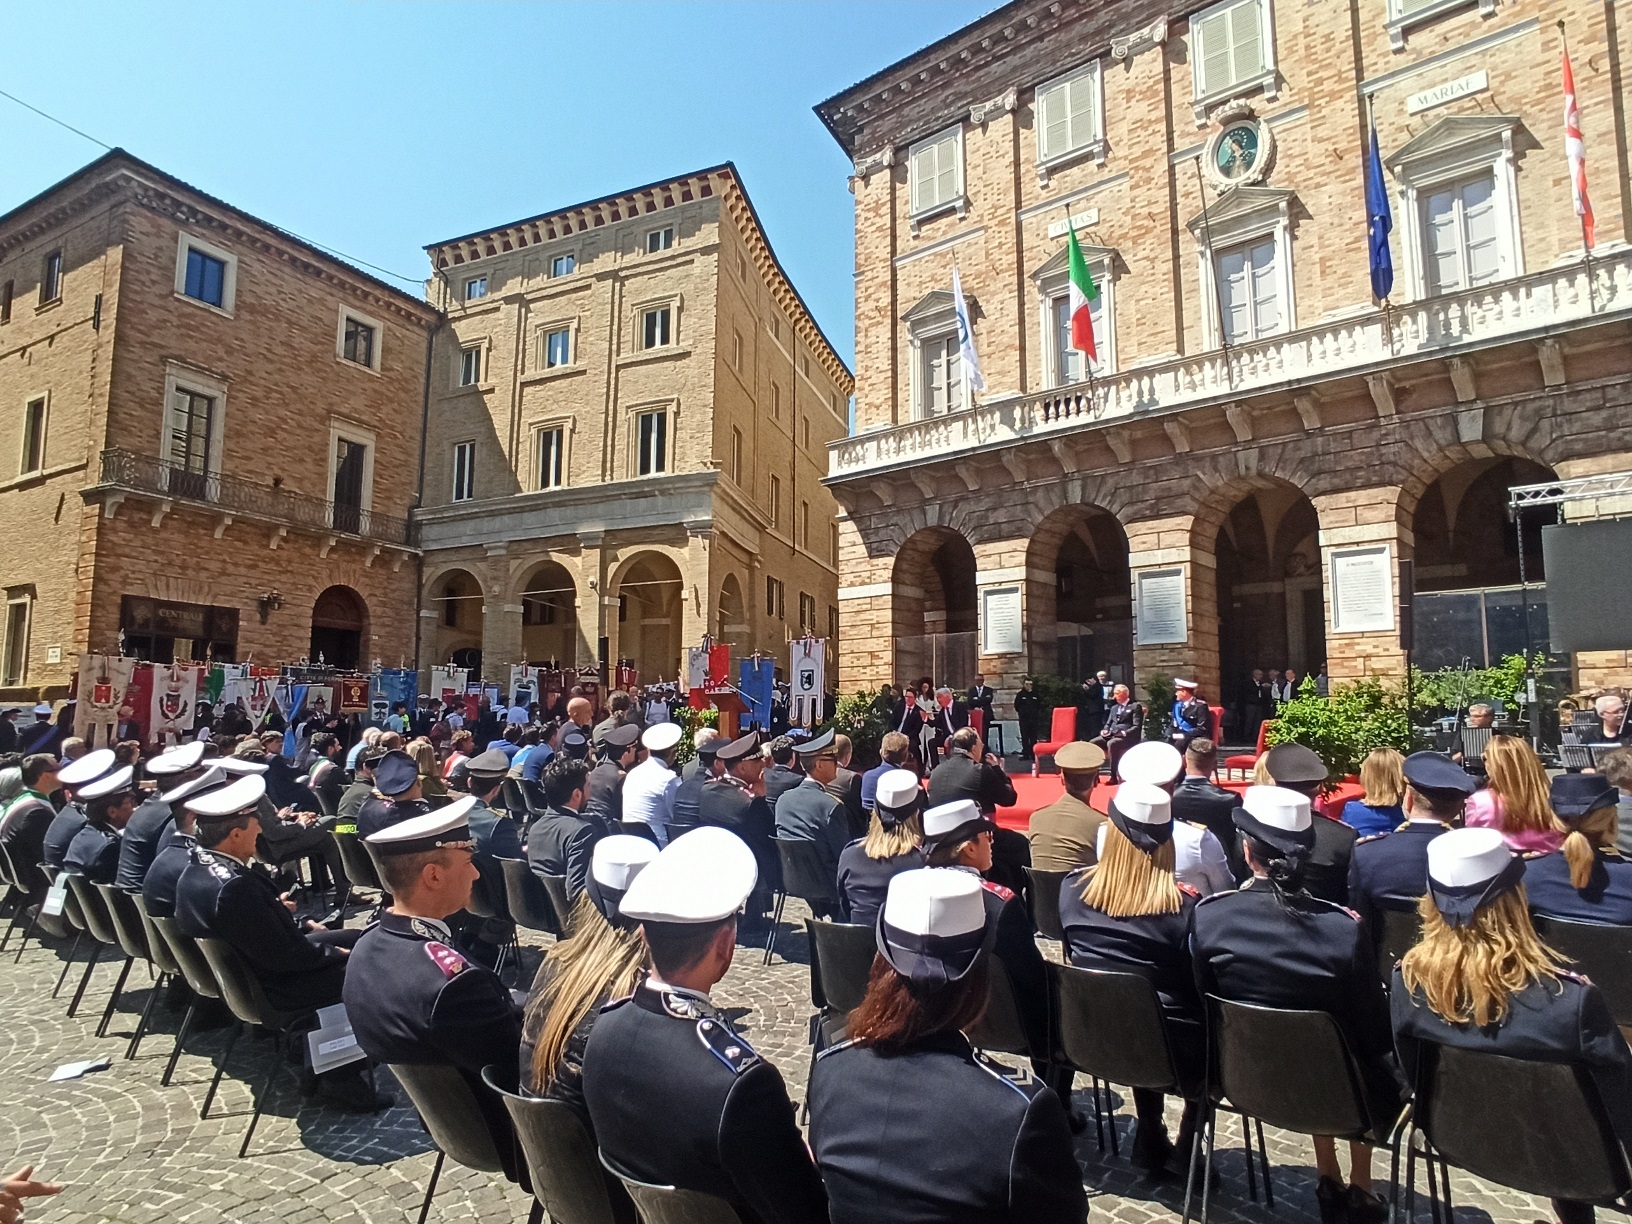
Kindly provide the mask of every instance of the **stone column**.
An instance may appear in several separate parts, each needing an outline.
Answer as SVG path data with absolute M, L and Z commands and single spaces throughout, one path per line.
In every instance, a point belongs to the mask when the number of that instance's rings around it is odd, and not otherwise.
M 511 665 L 523 662 L 522 637 L 522 605 L 511 601 L 511 569 L 506 542 L 486 545 L 487 560 L 477 573 L 483 586 L 482 623 L 482 676 L 484 683 L 496 683 L 508 691 Z
M 1028 606 L 1026 559 L 1028 538 L 983 541 L 972 545 L 976 561 L 977 665 L 989 685 L 999 696 L 1000 704 L 994 708 L 998 718 L 1013 718 L 1012 694 L 1020 688 L 1022 677 L 1031 667 L 1025 630 L 1033 611 Z M 1011 651 L 987 653 L 988 646 L 1003 645 L 997 639 L 1008 630 L 1001 624 L 988 625 L 988 618 L 1003 618 L 1013 611 Z
M 841 696 L 865 689 L 876 693 L 881 684 L 896 682 L 894 655 L 894 601 L 897 596 L 892 579 L 894 555 L 871 557 L 853 521 L 841 514 L 839 518 L 839 555 L 840 663 L 839 680 Z M 751 599 L 762 599 L 763 573 L 755 568 L 756 590 L 747 596 Z
M 1217 704 L 1220 687 L 1219 623 L 1216 582 L 1216 562 L 1212 552 L 1192 546 L 1193 514 L 1137 521 L 1125 524 L 1129 550 L 1129 567 L 1135 618 L 1135 699 L 1145 700 L 1142 685 L 1160 675 L 1196 679 L 1209 702 Z M 1141 616 L 1140 600 L 1142 587 L 1147 600 L 1153 600 L 1159 590 L 1171 590 L 1173 579 L 1182 580 L 1184 599 L 1184 639 L 1175 641 L 1141 641 L 1140 622 L 1156 612 L 1154 607 L 1145 609 L 1146 617 Z
M 711 571 L 713 530 L 711 520 L 703 519 L 685 523 L 688 532 L 685 558 L 680 568 L 682 580 L 681 612 L 677 658 L 669 663 L 668 667 L 684 669 L 684 651 L 690 647 L 699 645 L 716 620 L 714 615 L 715 583 Z
M 606 584 L 607 572 L 602 533 L 579 533 L 578 539 L 580 547 L 578 621 L 580 628 L 577 665 L 581 668 L 598 662 L 598 645 L 600 637 L 610 632 L 615 637 L 617 618 L 615 597 L 611 599 L 612 609 L 608 614 Z M 615 660 L 616 643 L 612 641 L 609 658 Z M 610 618 L 611 630 L 607 626 Z
M 1399 560 L 1411 557 L 1414 545 L 1409 519 L 1402 521 L 1401 487 L 1379 486 L 1312 497 L 1318 518 L 1326 619 L 1326 672 L 1331 682 L 1350 682 L 1371 676 L 1403 682 L 1406 659 L 1399 639 Z M 1367 611 L 1366 598 L 1370 592 L 1358 575 L 1355 589 L 1344 591 L 1340 574 L 1336 597 L 1344 602 L 1340 609 L 1334 602 L 1334 552 L 1342 564 L 1349 553 L 1359 560 L 1365 557 L 1363 550 L 1386 549 L 1386 592 L 1376 593 L 1375 622 L 1361 619 Z M 1383 617 L 1386 596 L 1386 624 Z

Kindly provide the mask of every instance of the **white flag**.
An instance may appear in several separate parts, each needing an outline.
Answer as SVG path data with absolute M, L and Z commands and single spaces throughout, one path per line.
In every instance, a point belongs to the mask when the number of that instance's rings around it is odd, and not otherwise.
M 982 392 L 986 389 L 974 343 L 972 329 L 956 263 L 954 263 L 953 280 L 953 297 L 960 344 L 960 358 L 964 366 L 968 385 L 972 391 Z

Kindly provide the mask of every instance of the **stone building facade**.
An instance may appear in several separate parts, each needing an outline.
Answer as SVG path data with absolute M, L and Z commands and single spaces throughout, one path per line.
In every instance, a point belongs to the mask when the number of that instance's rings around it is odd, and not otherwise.
M 844 435 L 853 379 L 779 265 L 733 165 L 710 168 L 430 246 L 430 298 L 449 318 L 433 344 L 424 508 L 415 515 L 426 561 L 421 589 L 420 666 L 456 661 L 504 683 L 514 663 L 584 667 L 603 661 L 632 660 L 644 682 L 676 679 L 684 650 L 709 634 L 741 656 L 757 650 L 787 663 L 787 640 L 798 635 L 830 636 L 837 624 L 835 502 L 823 484 L 829 443 Z
M 434 308 L 116 149 L 0 219 L 0 500 L 14 542 L 0 565 L 7 604 L 0 650 L 0 698 L 65 694 L 82 651 L 125 652 L 166 661 L 191 658 L 286 663 L 319 656 L 338 665 L 412 658 L 417 560 L 406 521 L 415 495 L 428 342 L 439 316 Z
M 1414 593 L 1419 662 L 1476 642 L 1488 653 L 1546 640 L 1536 518 L 1529 521 L 1523 590 L 1506 489 L 1527 482 L 1632 468 L 1632 263 L 1625 96 L 1632 36 L 1587 2 L 1369 0 L 1359 7 L 1234 0 L 1170 11 L 1141 0 L 1016 0 L 816 107 L 854 164 L 857 298 L 857 434 L 833 446 L 828 484 L 839 501 L 844 688 L 926 676 L 963 684 L 977 667 L 1007 697 L 1025 672 L 1087 674 L 1102 666 L 1135 683 L 1194 672 L 1208 698 L 1234 700 L 1252 667 L 1325 670 L 1335 679 L 1402 673 L 1401 601 Z M 1566 19 L 1590 161 L 1598 240 L 1586 261 L 1562 151 L 1559 19 Z M 1373 297 L 1368 271 L 1363 150 L 1373 114 L 1392 208 L 1395 281 L 1386 304 Z M 1095 283 L 1096 360 L 1087 371 L 1069 343 L 1066 246 L 1074 228 Z M 987 390 L 972 394 L 959 356 L 950 288 L 958 268 Z

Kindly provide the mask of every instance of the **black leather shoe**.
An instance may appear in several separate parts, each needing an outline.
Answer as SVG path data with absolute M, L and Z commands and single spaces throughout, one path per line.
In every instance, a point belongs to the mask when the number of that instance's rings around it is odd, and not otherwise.
M 1174 1148 L 1166 1133 L 1165 1126 L 1160 1126 L 1147 1131 L 1143 1125 L 1138 1125 L 1130 1152 L 1130 1162 L 1137 1168 L 1148 1173 L 1162 1171 L 1173 1154 Z
M 1332 1178 L 1321 1176 L 1317 1184 L 1316 1191 L 1317 1203 L 1322 1224 L 1348 1224 L 1348 1190 L 1343 1184 Z
M 1384 1224 L 1390 1214 L 1387 1202 L 1374 1193 L 1364 1190 L 1357 1186 L 1352 1185 L 1347 1189 L 1346 1206 L 1348 1224 Z

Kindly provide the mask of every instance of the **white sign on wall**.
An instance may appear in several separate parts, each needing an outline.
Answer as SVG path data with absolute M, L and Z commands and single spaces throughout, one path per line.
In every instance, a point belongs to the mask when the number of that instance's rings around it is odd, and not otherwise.
M 1089 229 L 1097 225 L 1099 221 L 1099 213 L 1097 209 L 1088 209 L 1083 212 L 1069 215 L 1069 222 L 1062 220 L 1051 223 L 1047 228 L 1047 236 L 1051 239 L 1063 237 L 1073 228 L 1078 231 Z
M 1019 654 L 1024 650 L 1021 617 L 1021 592 L 1017 586 L 985 588 L 982 593 L 981 616 L 981 655 Z
M 1388 544 L 1329 550 L 1332 609 L 1332 632 L 1337 633 L 1355 633 L 1389 631 L 1395 628 L 1395 609 L 1392 556 Z
M 1409 96 L 1406 101 L 1407 114 L 1414 114 L 1443 105 L 1460 98 L 1485 91 L 1489 88 L 1488 71 L 1482 70 Z
M 1142 646 L 1185 643 L 1188 639 L 1186 609 L 1185 572 L 1182 567 L 1140 571 L 1137 576 L 1136 593 L 1136 643 Z

